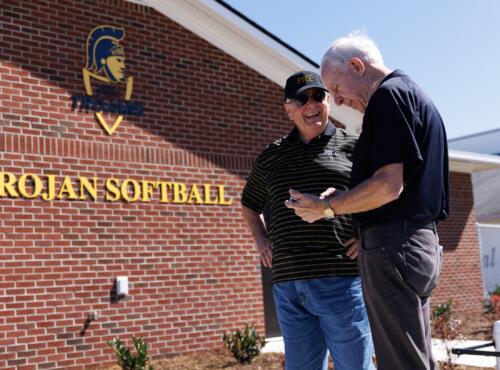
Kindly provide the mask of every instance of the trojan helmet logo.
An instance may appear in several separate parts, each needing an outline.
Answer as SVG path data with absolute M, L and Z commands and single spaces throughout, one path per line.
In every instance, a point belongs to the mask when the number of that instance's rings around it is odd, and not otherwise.
M 124 37 L 124 29 L 112 26 L 102 25 L 93 29 L 89 34 L 87 38 L 86 49 L 86 65 L 83 69 L 83 77 L 85 89 L 87 96 L 93 96 L 93 90 L 91 85 L 92 79 L 96 80 L 102 83 L 110 85 L 110 88 L 99 87 L 98 94 L 100 94 L 104 91 L 118 91 L 117 87 L 121 84 L 125 83 L 126 88 L 124 98 L 125 102 L 130 101 L 133 87 L 133 77 L 125 77 L 125 54 L 120 42 Z M 101 108 L 106 105 L 103 103 L 100 110 L 96 109 L 95 115 L 99 122 L 106 132 L 110 135 L 117 129 L 123 118 L 123 113 L 118 116 L 110 126 L 103 115 L 103 110 L 110 112 L 117 112 L 122 113 L 121 109 L 107 109 Z M 112 105 L 110 102 L 108 107 Z

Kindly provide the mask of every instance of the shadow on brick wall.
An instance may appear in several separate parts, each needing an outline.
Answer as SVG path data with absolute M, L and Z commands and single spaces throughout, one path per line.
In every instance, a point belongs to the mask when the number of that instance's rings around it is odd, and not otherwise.
M 9 69 L 1 71 L 10 79 L 2 81 L 4 87 L 12 88 L 11 93 L 4 94 L 3 107 L 13 107 L 8 111 L 4 110 L 2 126 L 9 126 L 9 133 L 23 134 L 27 129 L 31 135 L 113 145 L 118 149 L 129 150 L 134 147 L 144 147 L 162 150 L 186 150 L 198 157 L 241 177 L 246 176 L 256 155 L 269 143 L 287 133 L 292 127 L 282 108 L 282 88 L 156 11 L 140 12 L 137 7 L 108 7 L 98 3 L 86 5 L 86 12 L 94 17 L 83 17 L 67 3 L 67 13 L 56 22 L 50 22 L 32 9 L 27 1 L 12 5 L 5 4 L 0 31 L 2 46 L 0 53 L 0 67 Z M 125 28 L 125 36 L 121 43 L 126 53 L 126 75 L 134 78 L 132 100 L 144 104 L 144 116 L 126 116 L 112 136 L 107 135 L 95 118 L 93 111 L 73 110 L 71 96 L 85 94 L 82 71 L 86 61 L 86 43 L 88 34 L 95 26 L 107 24 Z M 146 153 L 143 157 L 135 159 L 139 163 L 159 163 L 157 153 Z M 23 22 L 22 32 L 17 30 L 16 22 Z
M 450 177 L 451 183 L 450 202 L 451 200 L 450 211 L 450 216 L 438 225 L 440 239 L 440 243 L 443 245 L 445 250 L 455 250 L 461 245 L 465 248 L 470 247 L 477 251 L 478 247 L 476 223 L 477 222 L 474 208 L 473 199 L 471 177 L 469 174 L 455 173 L 451 173 Z

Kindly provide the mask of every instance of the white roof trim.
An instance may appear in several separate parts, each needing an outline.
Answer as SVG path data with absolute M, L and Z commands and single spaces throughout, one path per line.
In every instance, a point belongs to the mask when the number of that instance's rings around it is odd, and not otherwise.
M 302 69 L 318 71 L 318 68 L 291 51 L 213 0 L 128 0 L 132 2 L 149 6 L 243 63 L 283 88 L 288 76 Z M 500 157 L 454 150 L 450 150 L 450 171 L 469 173 L 479 171 L 500 168 Z M 347 107 L 337 107 L 332 100 L 331 109 L 332 116 L 345 124 L 349 130 L 359 133 L 363 116 L 358 112 Z
M 480 228 L 490 227 L 494 227 L 495 226 L 500 229 L 500 214 L 493 215 L 481 216 L 477 216 L 477 220 L 480 224 L 479 223 Z
M 500 169 L 500 158 L 499 156 L 469 152 L 454 150 L 449 150 L 449 157 L 450 171 L 466 173 L 471 173 L 480 171 L 496 169 Z
M 289 75 L 301 69 L 317 70 L 317 68 L 275 41 L 215 1 L 209 0 L 142 0 L 142 3 L 147 4 L 166 16 L 260 73 L 282 87 Z
M 128 0 L 151 7 L 243 63 L 283 88 L 288 76 L 300 70 L 310 70 L 318 72 L 318 68 L 273 39 L 213 0 Z M 336 119 L 345 124 L 348 129 L 354 132 L 359 132 L 362 120 L 362 114 L 350 108 L 336 106 L 332 99 L 331 106 L 331 115 Z

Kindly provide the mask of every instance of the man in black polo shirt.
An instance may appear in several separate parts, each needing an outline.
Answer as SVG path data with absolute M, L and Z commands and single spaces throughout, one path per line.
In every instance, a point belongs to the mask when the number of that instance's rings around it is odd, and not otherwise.
M 329 120 L 329 96 L 319 76 L 314 72 L 302 71 L 293 75 L 286 80 L 284 109 L 296 126 L 289 134 L 269 145 L 257 158 L 242 194 L 243 215 L 254 237 L 264 265 L 273 268 L 273 291 L 279 322 L 285 345 L 285 362 L 287 370 L 327 370 L 327 348 L 332 355 L 336 370 L 374 369 L 371 360 L 373 349 L 369 326 L 363 301 L 354 248 L 346 249 L 353 235 L 350 216 L 344 215 L 331 220 L 324 219 L 312 224 L 303 221 L 284 205 L 289 188 L 293 187 L 317 195 L 331 183 L 340 189 L 346 189 L 350 178 L 352 153 L 357 137 L 341 129 L 337 129 Z M 265 209 L 268 215 L 267 231 L 260 217 Z
M 378 369 L 384 370 L 405 369 L 418 370 L 438 369 L 432 354 L 430 327 L 429 296 L 437 283 L 441 262 L 441 252 L 435 223 L 447 217 L 449 209 L 448 153 L 445 129 L 438 111 L 426 93 L 400 70 L 391 71 L 385 67 L 379 51 L 372 40 L 363 35 L 353 34 L 334 42 L 323 57 L 321 70 L 323 79 L 338 105 L 347 105 L 364 113 L 362 131 L 355 149 L 349 192 L 341 192 L 336 186 L 326 191 L 326 202 L 315 196 L 291 191 L 298 203 L 286 204 L 309 223 L 321 219 L 325 207 L 330 207 L 336 216 L 351 213 L 359 227 L 361 240 L 359 263 L 364 295 L 373 335 Z

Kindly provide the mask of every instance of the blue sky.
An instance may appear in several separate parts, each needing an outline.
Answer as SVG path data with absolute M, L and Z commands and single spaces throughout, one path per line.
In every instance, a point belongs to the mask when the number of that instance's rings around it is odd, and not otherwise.
M 400 68 L 407 73 L 429 93 L 443 116 L 449 139 L 500 127 L 500 73 L 497 67 L 500 62 L 500 0 L 479 0 L 474 2 L 455 0 L 383 0 L 379 1 L 367 0 L 352 1 L 320 0 L 301 1 L 297 0 L 224 0 L 230 5 L 318 63 L 330 43 L 336 38 L 361 29 L 376 42 L 383 55 L 386 66 L 393 69 Z

